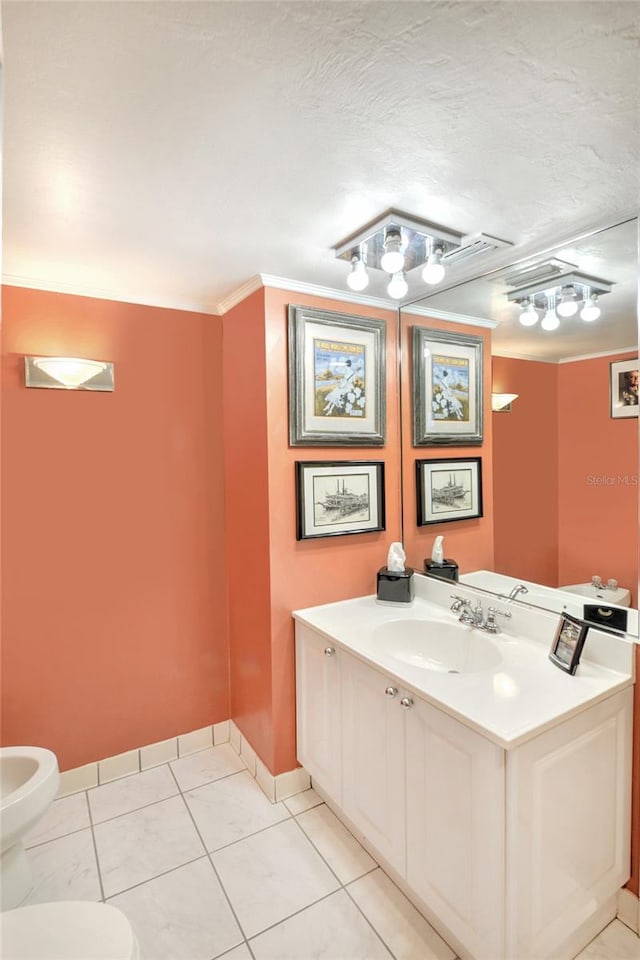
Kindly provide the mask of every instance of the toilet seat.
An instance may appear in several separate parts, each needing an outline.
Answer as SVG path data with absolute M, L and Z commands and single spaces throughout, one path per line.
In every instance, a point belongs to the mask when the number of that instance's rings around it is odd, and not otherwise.
M 64 901 L 22 907 L 0 914 L 0 954 L 4 960 L 139 960 L 137 941 L 128 920 L 121 911 L 107 904 L 82 901 Z

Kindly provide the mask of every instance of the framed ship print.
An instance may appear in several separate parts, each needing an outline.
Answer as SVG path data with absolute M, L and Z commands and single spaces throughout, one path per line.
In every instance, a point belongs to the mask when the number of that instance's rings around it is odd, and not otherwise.
M 289 441 L 291 446 L 382 446 L 385 442 L 386 362 L 386 325 L 384 321 L 289 305 Z
M 315 461 L 296 463 L 297 540 L 385 530 L 384 463 L 380 461 Z
M 464 446 L 481 444 L 483 437 L 483 412 L 482 395 L 483 373 L 483 337 L 453 333 L 413 326 L 413 446 L 444 444 Z
M 417 525 L 421 526 L 430 524 L 477 518 L 483 516 L 482 496 L 481 458 L 462 458 L 458 459 L 416 460 Z

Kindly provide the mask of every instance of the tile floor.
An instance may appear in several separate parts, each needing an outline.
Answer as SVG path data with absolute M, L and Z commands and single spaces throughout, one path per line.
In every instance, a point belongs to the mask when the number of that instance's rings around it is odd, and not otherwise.
M 138 936 L 143 960 L 420 960 L 452 960 L 456 956 L 312 790 L 271 805 L 230 744 L 223 744 L 55 801 L 50 812 L 27 838 L 28 855 L 36 881 L 28 903 L 67 899 L 108 900 L 127 914 Z M 581 953 L 580 960 L 640 960 L 640 939 L 617 919 Z

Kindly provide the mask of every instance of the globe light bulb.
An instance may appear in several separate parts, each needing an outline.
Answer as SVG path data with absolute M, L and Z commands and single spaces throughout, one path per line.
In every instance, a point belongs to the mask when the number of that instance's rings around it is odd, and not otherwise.
M 553 308 L 549 308 L 541 322 L 541 327 L 546 331 L 553 331 L 559 327 L 560 323 L 555 311 Z
M 358 292 L 364 290 L 368 285 L 369 279 L 364 262 L 358 257 L 354 256 L 351 261 L 351 270 L 347 277 L 347 283 L 351 290 Z
M 387 233 L 384 243 L 385 252 L 382 257 L 380 263 L 381 268 L 386 272 L 390 274 L 394 274 L 403 270 L 405 261 L 403 253 L 401 252 L 402 238 L 398 231 L 392 230 Z
M 406 295 L 408 288 L 403 272 L 397 272 L 392 276 L 387 288 L 387 292 L 389 296 L 395 299 L 399 299 Z
M 539 318 L 538 312 L 531 301 L 523 301 L 522 310 L 519 319 L 521 324 L 526 327 L 533 326 L 538 322 Z
M 575 315 L 577 313 L 578 307 L 575 296 L 575 291 L 573 287 L 567 286 L 562 289 L 561 298 L 556 307 L 556 311 L 558 315 L 564 318 L 568 318 Z
M 583 307 L 580 313 L 580 317 L 583 321 L 590 322 L 597 320 L 601 316 L 601 311 L 596 303 L 597 297 L 594 295 L 587 298 Z
M 445 269 L 441 262 L 443 251 L 440 249 L 435 249 L 429 256 L 422 272 L 422 278 L 425 283 L 432 285 L 441 282 L 445 275 Z

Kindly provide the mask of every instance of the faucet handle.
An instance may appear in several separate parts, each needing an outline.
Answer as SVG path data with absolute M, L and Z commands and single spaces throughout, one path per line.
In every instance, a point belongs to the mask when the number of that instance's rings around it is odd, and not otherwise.
M 594 588 L 598 589 L 603 587 L 603 583 L 601 577 L 596 575 L 595 575 L 593 576 L 592 577 L 591 584 Z
M 507 611 L 503 611 L 496 608 L 490 606 L 487 611 L 488 617 L 495 618 L 496 614 L 507 619 L 512 619 L 512 613 Z
M 607 581 L 607 588 L 613 591 L 617 590 L 618 588 L 618 582 L 617 580 L 612 578 Z
M 450 609 L 454 612 L 458 612 L 468 601 L 458 595 L 450 595 L 450 599 L 454 601 Z

